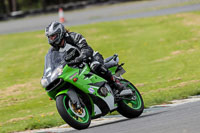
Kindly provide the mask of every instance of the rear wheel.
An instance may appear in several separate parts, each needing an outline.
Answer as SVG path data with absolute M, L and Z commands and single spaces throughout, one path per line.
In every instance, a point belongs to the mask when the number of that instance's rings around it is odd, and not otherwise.
M 134 94 L 131 99 L 130 97 L 128 98 L 132 100 L 122 100 L 118 102 L 118 106 L 117 111 L 122 115 L 128 118 L 133 118 L 137 117 L 141 115 L 144 109 L 144 105 L 143 100 L 141 95 L 135 86 L 130 82 L 126 80 L 123 80 L 120 82 L 126 85 L 126 88 L 128 88 L 132 90 Z
M 67 123 L 72 127 L 76 129 L 80 129 L 79 130 L 87 128 L 90 124 L 91 120 L 90 114 L 86 106 L 79 108 L 81 109 L 76 109 L 75 104 L 74 106 L 67 95 L 61 95 L 56 98 L 56 103 L 57 109 L 60 115 L 66 123 Z

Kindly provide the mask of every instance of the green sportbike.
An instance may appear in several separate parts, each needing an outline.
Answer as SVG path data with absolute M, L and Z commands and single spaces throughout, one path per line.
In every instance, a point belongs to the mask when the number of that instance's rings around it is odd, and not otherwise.
M 121 76 L 125 71 L 122 66 L 124 64 L 118 65 L 119 59 L 116 54 L 104 60 L 106 66 L 120 81 L 126 88 L 119 93 L 115 88 L 112 88 L 106 80 L 90 71 L 90 68 L 87 63 L 83 63 L 77 66 L 70 66 L 64 61 L 60 59 L 54 59 L 54 64 L 46 55 L 44 74 L 41 83 L 50 98 L 56 101 L 57 110 L 64 121 L 74 128 L 79 130 L 83 129 L 88 128 L 90 124 L 92 119 L 98 118 L 116 110 L 122 115 L 128 118 L 134 118 L 139 116 L 143 113 L 144 105 L 143 100 L 138 90 L 132 83 L 125 79 Z

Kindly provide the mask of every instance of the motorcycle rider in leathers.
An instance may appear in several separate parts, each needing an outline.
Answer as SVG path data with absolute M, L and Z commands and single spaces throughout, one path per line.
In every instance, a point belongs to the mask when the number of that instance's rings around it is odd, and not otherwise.
M 45 33 L 48 39 L 48 43 L 52 46 L 50 49 L 48 53 L 55 52 L 55 51 L 60 52 L 65 52 L 64 57 L 68 65 L 81 64 L 79 63 L 85 62 L 89 64 L 92 71 L 93 72 L 107 80 L 111 85 L 112 86 L 118 90 L 121 91 L 124 87 L 116 77 L 112 75 L 110 71 L 104 66 L 104 60 L 101 54 L 94 52 L 92 48 L 87 44 L 86 40 L 81 34 L 73 32 L 69 32 L 69 31 L 65 29 L 64 25 L 58 22 L 53 22 L 45 28 Z

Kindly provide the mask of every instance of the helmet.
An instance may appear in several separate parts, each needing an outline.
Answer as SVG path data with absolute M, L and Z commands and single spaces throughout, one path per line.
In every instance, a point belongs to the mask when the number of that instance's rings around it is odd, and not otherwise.
M 53 22 L 45 28 L 45 33 L 48 39 L 48 43 L 54 47 L 54 48 L 59 49 L 59 45 L 61 42 L 66 32 L 64 25 L 58 22 Z

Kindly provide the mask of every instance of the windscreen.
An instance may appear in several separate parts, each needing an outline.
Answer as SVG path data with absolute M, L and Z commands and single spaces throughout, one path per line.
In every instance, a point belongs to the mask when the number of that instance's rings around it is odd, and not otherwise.
M 47 77 L 51 76 L 51 74 L 54 70 L 56 68 L 60 65 L 63 60 L 63 56 L 62 53 L 61 53 L 57 51 L 51 51 L 51 49 L 45 57 L 45 64 L 43 77 Z
M 48 81 L 52 73 L 58 66 L 63 65 L 67 62 L 65 61 L 70 61 L 75 59 L 76 57 L 80 55 L 80 54 L 76 48 L 71 48 L 73 47 L 68 48 L 66 52 L 66 48 L 65 46 L 64 51 L 60 52 L 60 51 L 49 50 L 49 51 L 45 57 L 45 64 L 43 78 L 45 77 Z

